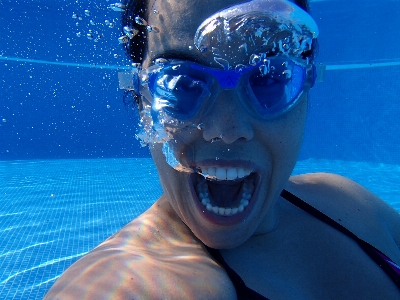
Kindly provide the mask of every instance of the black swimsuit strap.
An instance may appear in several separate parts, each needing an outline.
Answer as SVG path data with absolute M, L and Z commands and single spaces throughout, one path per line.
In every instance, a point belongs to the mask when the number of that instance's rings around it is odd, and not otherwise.
M 267 300 L 269 299 L 251 289 L 247 287 L 241 277 L 226 263 L 219 250 L 211 248 L 205 245 L 206 249 L 210 254 L 225 270 L 230 279 L 235 287 L 238 300 Z
M 388 257 L 376 248 L 370 244 L 361 239 L 342 225 L 335 221 L 301 199 L 286 190 L 282 190 L 281 197 L 282 197 L 294 205 L 318 219 L 336 229 L 357 242 L 360 247 L 369 255 L 371 259 L 375 261 L 377 265 L 379 265 L 393 281 L 397 286 L 400 290 L 400 276 L 390 265 L 383 257 Z
M 286 190 L 282 190 L 281 197 L 323 222 L 338 230 L 358 243 L 361 248 L 379 265 L 400 289 L 400 278 L 399 273 L 396 272 L 385 259 L 386 255 L 370 244 L 361 239 L 353 233 L 343 226 L 321 212 L 301 199 Z M 224 268 L 235 287 L 238 299 L 239 300 L 267 300 L 269 299 L 247 287 L 242 279 L 224 260 L 219 250 L 211 248 L 205 245 L 206 249 L 215 260 Z

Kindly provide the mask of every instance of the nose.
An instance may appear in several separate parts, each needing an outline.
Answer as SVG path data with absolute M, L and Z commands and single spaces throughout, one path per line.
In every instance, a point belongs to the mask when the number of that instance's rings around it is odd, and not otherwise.
M 254 135 L 253 127 L 251 123 L 251 117 L 241 101 L 236 91 L 237 90 L 224 90 L 219 93 L 213 105 L 203 119 L 204 128 L 203 131 L 203 138 L 207 141 L 211 141 L 216 139 L 221 140 L 227 144 L 231 144 L 238 140 L 247 141 L 251 140 Z

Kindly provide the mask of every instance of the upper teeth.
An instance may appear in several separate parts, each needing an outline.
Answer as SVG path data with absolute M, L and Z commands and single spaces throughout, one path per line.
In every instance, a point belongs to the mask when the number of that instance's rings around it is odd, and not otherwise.
M 213 178 L 219 180 L 234 180 L 239 178 L 243 178 L 251 174 L 251 170 L 243 168 L 227 168 L 205 167 L 201 169 L 201 171 L 202 175 L 208 178 Z

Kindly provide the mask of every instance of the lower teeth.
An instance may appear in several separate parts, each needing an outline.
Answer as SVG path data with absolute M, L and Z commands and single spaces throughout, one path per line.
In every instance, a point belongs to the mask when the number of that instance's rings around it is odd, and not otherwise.
M 201 202 L 206 208 L 209 211 L 219 215 L 225 216 L 229 216 L 234 215 L 243 211 L 248 205 L 253 193 L 254 189 L 254 179 L 247 178 L 244 180 L 242 192 L 242 199 L 240 200 L 240 204 L 236 207 L 221 207 L 215 206 L 211 204 L 210 195 L 206 181 L 206 179 L 202 178 L 198 182 L 197 187 L 196 185 L 197 195 Z

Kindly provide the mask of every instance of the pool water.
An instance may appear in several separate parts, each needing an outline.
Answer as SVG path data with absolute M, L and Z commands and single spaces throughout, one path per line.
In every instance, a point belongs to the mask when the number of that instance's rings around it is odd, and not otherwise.
M 137 130 L 137 121 L 122 103 L 123 92 L 118 89 L 117 73 L 130 66 L 119 43 L 119 14 L 107 8 L 115 1 L 109 0 L 94 1 L 90 0 L 1 0 L 0 5 L 0 22 L 5 26 L 0 33 L 0 278 L 0 299 L 41 299 L 59 276 L 73 263 L 148 208 L 162 194 L 157 173 L 147 149 L 141 148 L 135 137 Z M 400 1 L 388 0 L 312 0 L 310 4 L 312 14 L 320 29 L 318 65 L 326 66 L 325 78 L 320 79 L 310 93 L 309 110 L 303 146 L 293 174 L 312 172 L 331 172 L 346 176 L 365 186 L 400 212 L 400 107 L 398 103 L 400 68 Z
M 0 161 L 1 174 L 0 189 L 0 202 L 2 206 L 0 214 L 0 299 L 42 299 L 45 293 L 66 268 L 149 207 L 161 194 L 157 173 L 151 159 L 136 159 L 48 160 L 16 161 Z

